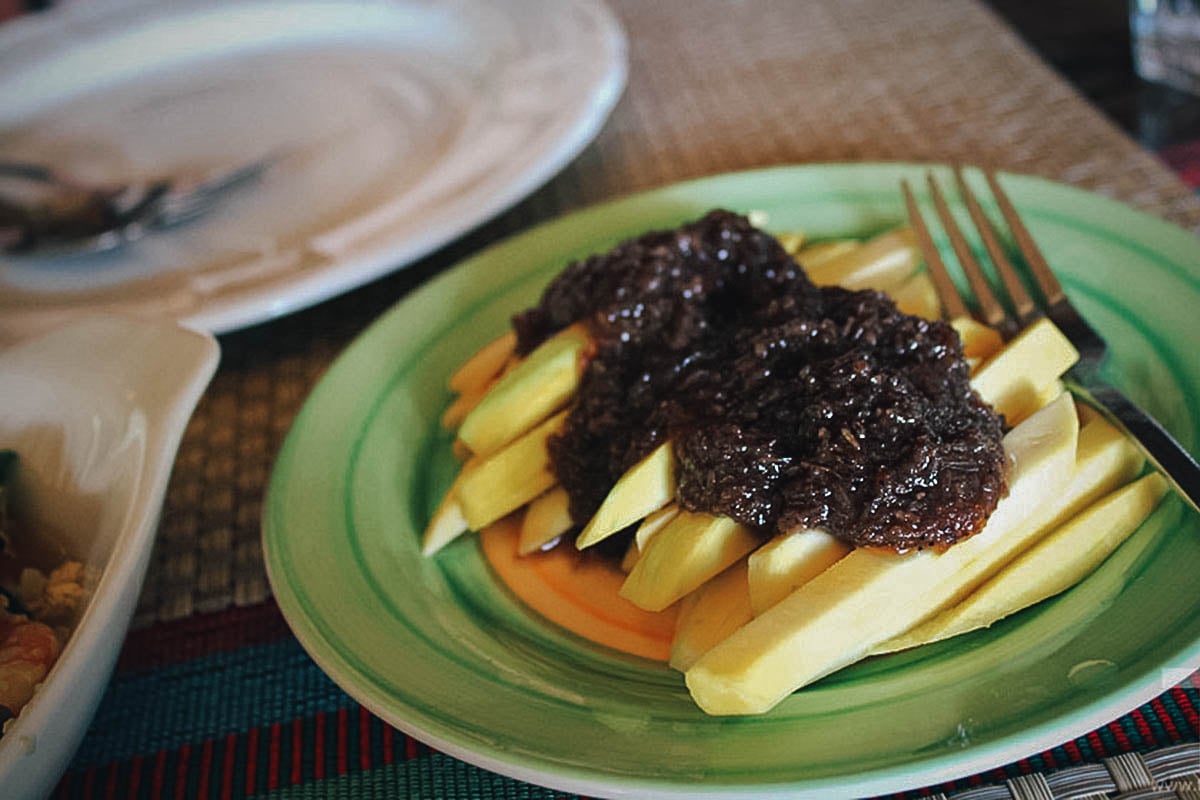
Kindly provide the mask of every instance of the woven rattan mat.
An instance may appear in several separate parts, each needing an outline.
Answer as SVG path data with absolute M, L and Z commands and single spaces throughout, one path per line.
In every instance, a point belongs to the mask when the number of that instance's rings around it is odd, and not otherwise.
M 1200 204 L 1164 166 L 1123 134 L 1040 60 L 989 9 L 968 0 L 838 0 L 676 1 L 613 0 L 630 39 L 630 78 L 625 94 L 599 137 L 575 162 L 527 201 L 458 242 L 407 270 L 304 312 L 222 338 L 223 360 L 185 435 L 164 507 L 160 533 L 135 625 L 264 600 L 269 595 L 260 546 L 260 509 L 274 457 L 303 399 L 330 361 L 362 328 L 413 286 L 475 249 L 562 211 L 617 195 L 702 175 L 774 164 L 853 160 L 961 161 L 1049 177 L 1114 197 L 1192 230 L 1200 231 Z

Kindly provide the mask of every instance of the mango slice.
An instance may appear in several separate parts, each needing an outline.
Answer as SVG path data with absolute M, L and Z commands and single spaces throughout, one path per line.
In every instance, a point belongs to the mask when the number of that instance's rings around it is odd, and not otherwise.
M 1166 479 L 1153 472 L 1109 494 L 1040 540 L 962 601 L 890 643 L 894 650 L 936 641 L 988 626 L 1007 616 L 1068 589 L 1092 571 L 1150 515 L 1169 488 Z
M 636 540 L 631 539 L 622 558 L 620 565 L 620 570 L 627 575 L 633 568 L 640 556 L 640 550 L 637 544 Z
M 680 512 L 677 504 L 673 502 L 647 515 L 638 526 L 634 536 L 631 540 L 621 563 L 621 569 L 626 573 L 630 572 L 637 561 L 648 540 L 655 534 L 666 526 Z
M 459 427 L 458 436 L 475 454 L 486 455 L 491 454 L 528 431 L 551 414 L 563 407 L 576 392 L 586 353 L 591 346 L 590 338 L 582 325 L 576 325 L 565 329 L 543 343 L 501 378 L 482 398 L 466 416 Z
M 1067 488 L 1053 502 L 1054 516 L 1047 522 L 1047 528 L 1059 526 L 1109 492 L 1133 479 L 1144 467 L 1145 459 L 1140 450 L 1113 425 L 1097 415 L 1080 428 L 1076 459 Z
M 454 431 L 496 383 L 496 379 L 487 379 L 478 386 L 471 386 L 454 400 L 443 413 L 441 420 L 442 427 L 449 431 Z
M 811 267 L 816 267 L 828 261 L 846 254 L 862 246 L 860 241 L 851 239 L 836 239 L 817 242 L 803 247 L 794 254 L 797 260 L 806 271 Z
M 432 515 L 423 534 L 422 553 L 426 556 L 433 555 L 446 545 L 470 529 L 457 496 L 457 492 L 464 473 L 478 466 L 480 459 L 470 457 L 463 465 L 458 474 Z
M 686 672 L 686 681 L 694 700 L 705 712 L 716 715 L 765 713 L 797 689 L 865 656 L 874 646 L 901 633 L 974 589 L 1038 534 L 1048 515 L 1042 509 L 1067 487 L 1075 459 L 1078 424 L 1072 401 L 1065 396 L 1028 418 L 1004 438 L 1005 449 L 1012 460 L 1009 494 L 1002 499 L 981 532 L 941 553 L 922 551 L 902 556 L 858 548 L 710 650 Z
M 922 271 L 914 274 L 894 289 L 891 293 L 892 298 L 901 312 L 931 320 L 941 319 L 942 313 L 941 303 L 932 280 L 927 272 Z
M 557 483 L 550 461 L 547 445 L 549 437 L 561 431 L 568 412 L 563 411 L 550 418 L 501 450 L 481 460 L 476 467 L 463 471 L 458 481 L 456 493 L 465 518 L 471 530 L 477 530 L 519 508 Z
M 665 442 L 624 473 L 610 491 L 595 514 L 577 539 L 577 547 L 581 549 L 591 546 L 634 523 L 671 502 L 675 495 L 675 457 L 671 443 Z
M 661 530 L 679 514 L 680 508 L 676 503 L 672 502 L 667 505 L 647 515 L 635 532 L 634 541 L 639 551 L 644 549 L 651 537 Z
M 1056 380 L 1039 390 L 1034 399 L 1034 408 L 1035 410 L 1045 406 L 1057 399 L 1060 395 L 1067 391 L 1066 387 L 1062 380 Z
M 486 344 L 464 362 L 460 366 L 451 376 L 448 381 L 449 389 L 460 394 L 465 394 L 480 390 L 492 379 L 498 375 L 514 352 L 516 344 L 516 335 L 514 331 L 509 330 Z
M 422 552 L 424 556 L 431 556 L 469 529 L 465 516 L 452 488 L 448 491 L 431 517 L 423 535 Z
M 573 526 L 569 508 L 569 497 L 565 489 L 560 486 L 556 486 L 532 500 L 528 505 L 522 521 L 517 548 L 518 555 L 526 555 L 542 548 L 568 531 Z
M 1004 342 L 998 331 L 970 317 L 960 317 L 950 321 L 951 326 L 958 332 L 963 345 L 964 357 L 970 367 L 973 376 L 979 367 L 1003 348 Z
M 679 604 L 678 620 L 669 660 L 670 666 L 679 671 L 685 671 L 709 650 L 752 619 L 748 581 L 748 565 L 746 559 L 741 559 L 686 597 Z
M 748 585 L 751 607 L 755 616 L 762 614 L 797 588 L 812 579 L 850 552 L 851 546 L 823 531 L 815 529 L 806 529 L 776 537 L 753 552 L 748 558 Z
M 1042 317 L 1014 338 L 997 354 L 981 366 L 971 379 L 972 385 L 984 401 L 990 403 L 998 413 L 1003 414 L 1009 424 L 1016 424 L 1038 408 L 1039 394 L 1064 374 L 1079 358 L 1078 352 L 1052 322 Z
M 801 261 L 813 283 L 824 286 L 837 285 L 850 290 L 873 289 L 887 292 L 899 285 L 917 270 L 920 260 L 915 237 L 912 229 L 905 226 L 876 236 L 840 256 L 813 264 L 811 258 L 807 261 Z
M 750 530 L 729 518 L 680 510 L 676 517 L 650 539 L 621 588 L 621 595 L 643 609 L 658 611 L 666 608 L 719 573 L 756 547 L 760 541 Z
M 806 238 L 805 234 L 798 232 L 787 232 L 779 234 L 776 238 L 781 246 L 789 255 L 796 256 L 805 245 Z
M 1048 508 L 1052 515 L 1044 526 L 1045 530 L 1052 531 L 1071 524 L 1074 518 L 1109 493 L 1132 480 L 1144 467 L 1144 458 L 1139 450 L 1117 429 L 1101 417 L 1093 417 L 1080 429 L 1075 464 L 1068 487 L 1053 500 Z M 960 617 L 959 605 L 953 605 L 905 633 L 877 646 L 871 654 L 880 654 L 908 648 L 929 641 L 936 641 L 931 637 L 942 631 L 948 631 L 936 638 L 946 638 L 954 633 L 949 632 Z M 1044 565 L 1049 573 L 1053 566 Z M 1045 538 L 1056 535 L 1051 531 Z

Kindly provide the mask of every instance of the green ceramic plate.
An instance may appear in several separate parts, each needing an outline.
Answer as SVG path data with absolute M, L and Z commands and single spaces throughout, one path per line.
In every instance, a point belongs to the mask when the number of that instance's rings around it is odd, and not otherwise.
M 921 786 L 983 770 L 1043 749 L 1102 725 L 1166 689 L 1200 659 L 1200 520 L 1172 496 L 1101 568 L 1070 592 L 975 634 L 856 665 L 796 694 L 767 716 L 710 719 L 691 704 L 680 676 L 667 668 L 595 646 L 557 628 L 524 608 L 492 575 L 473 536 L 463 537 L 432 560 L 419 556 L 419 534 L 456 468 L 437 418 L 448 401 L 445 380 L 459 362 L 503 329 L 511 313 L 533 302 L 546 282 L 567 262 L 651 228 L 674 226 L 715 206 L 768 212 L 775 230 L 802 229 L 815 236 L 867 235 L 904 220 L 898 181 L 922 177 L 921 166 L 859 164 L 788 167 L 705 178 L 605 204 L 548 223 L 467 260 L 401 301 L 338 359 L 300 413 L 275 467 L 265 510 L 264 541 L 271 580 L 279 604 L 302 644 L 340 686 L 383 719 L 452 755 L 501 773 L 568 791 L 627 797 L 857 796 Z M 1200 437 L 1200 359 L 1200 244 L 1185 232 L 1113 202 L 1043 180 L 1010 176 L 1004 183 L 1074 299 L 1114 346 L 1110 374 L 1195 451 Z

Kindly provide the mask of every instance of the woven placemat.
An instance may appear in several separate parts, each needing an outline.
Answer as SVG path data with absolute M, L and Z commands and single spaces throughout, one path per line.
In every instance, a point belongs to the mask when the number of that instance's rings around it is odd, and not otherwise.
M 473 250 L 563 211 L 621 194 L 708 174 L 782 163 L 870 160 L 965 162 L 1052 178 L 1116 198 L 1191 230 L 1200 231 L 1200 203 L 1164 165 L 1129 139 L 1042 62 L 990 11 L 975 1 L 920 0 L 899 5 L 883 0 L 768 0 L 744 7 L 717 0 L 652 3 L 622 0 L 612 3 L 630 37 L 630 78 L 625 94 L 595 142 L 561 174 L 519 206 L 413 267 L 305 312 L 222 338 L 223 362 L 186 432 L 164 506 L 160 535 L 135 622 L 139 625 L 259 601 L 269 595 L 259 539 L 262 498 L 275 454 L 304 398 L 332 359 L 363 327 L 415 285 Z

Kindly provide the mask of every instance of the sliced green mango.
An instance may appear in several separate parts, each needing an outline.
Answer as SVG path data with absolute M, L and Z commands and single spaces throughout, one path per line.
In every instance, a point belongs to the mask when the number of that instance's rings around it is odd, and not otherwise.
M 641 608 L 652 611 L 663 610 L 719 573 L 757 546 L 760 541 L 750 530 L 729 518 L 681 510 L 676 517 L 650 539 L 622 586 L 620 594 Z
M 511 442 L 566 405 L 576 392 L 586 355 L 592 344 L 584 326 L 576 325 L 565 329 L 543 343 L 500 379 L 479 401 L 463 419 L 458 431 L 458 438 L 474 453 L 481 455 L 491 454 Z

